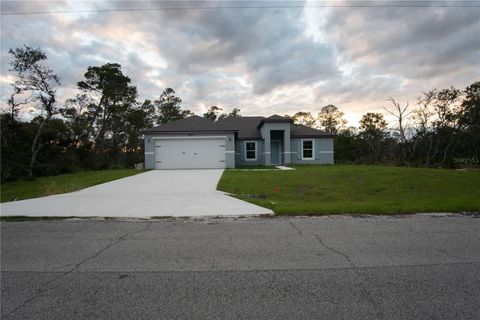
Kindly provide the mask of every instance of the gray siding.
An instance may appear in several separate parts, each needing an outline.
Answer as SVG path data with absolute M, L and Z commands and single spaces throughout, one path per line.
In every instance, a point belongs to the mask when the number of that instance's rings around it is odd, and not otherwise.
M 299 138 L 297 139 L 291 139 L 290 143 L 291 147 L 291 158 L 292 164 L 334 164 L 334 155 L 333 138 L 314 138 L 315 151 L 314 160 L 301 160 L 301 139 Z M 265 165 L 265 142 L 262 140 L 254 140 L 251 139 L 247 140 L 237 140 L 235 144 L 235 162 L 237 166 L 244 166 L 253 165 L 260 166 Z M 244 161 L 244 141 L 257 141 L 257 146 L 259 147 L 260 159 L 257 155 L 257 161 Z M 282 149 L 282 162 L 284 162 L 285 151 Z M 300 160 L 298 156 L 298 155 L 300 155 Z
M 302 138 L 291 139 L 291 151 L 292 149 L 291 159 L 293 164 L 334 164 L 334 153 L 333 138 L 313 138 L 314 142 L 314 160 L 302 160 L 301 152 L 302 152 L 301 144 Z
M 225 144 L 226 148 L 226 168 L 235 168 L 235 136 L 232 132 L 232 134 L 226 134 L 226 140 Z
M 235 141 L 234 134 L 218 134 L 221 136 L 226 136 L 225 147 L 226 145 L 226 168 L 233 168 L 236 166 L 248 166 L 250 165 L 261 166 L 266 164 L 265 145 L 265 141 L 251 139 Z M 334 153 L 333 138 L 314 138 L 315 152 L 315 156 L 313 160 L 301 160 L 301 138 L 290 139 L 291 153 L 285 154 L 286 150 L 282 150 L 282 162 L 285 162 L 285 157 L 291 154 L 291 160 L 292 164 L 334 164 Z M 154 137 L 158 135 L 150 134 L 146 134 L 144 139 L 145 145 L 145 169 L 155 169 L 155 156 Z M 245 161 L 244 146 L 244 141 L 257 141 L 257 161 Z M 214 134 L 195 134 L 191 135 L 183 134 L 177 134 L 173 135 L 169 134 L 168 136 L 214 136 Z
M 145 144 L 145 169 L 155 169 L 155 143 L 154 137 L 157 136 L 167 137 L 168 136 L 182 137 L 201 136 L 226 136 L 225 142 L 226 160 L 226 168 L 235 168 L 235 138 L 233 133 L 226 134 L 171 134 L 165 135 L 145 134 L 144 140 Z
M 245 140 L 237 140 L 235 143 L 235 160 L 236 166 L 261 166 L 265 165 L 265 154 L 264 141 L 262 140 L 249 139 Z M 246 161 L 245 158 L 245 152 L 244 145 L 245 141 L 257 141 L 257 160 L 255 161 L 250 160 Z
M 287 165 L 291 163 L 290 154 L 291 147 L 290 144 L 290 127 L 291 129 L 290 123 L 264 123 L 260 129 L 263 138 L 265 142 L 265 165 L 271 165 L 270 135 L 270 131 L 275 130 L 284 131 L 284 143 L 282 151 L 283 152 L 282 159 L 283 163 Z
M 155 167 L 155 156 L 154 152 L 155 150 L 154 139 L 151 138 L 154 137 L 150 134 L 145 134 L 144 138 L 145 148 L 144 146 L 145 154 L 145 169 L 154 169 Z

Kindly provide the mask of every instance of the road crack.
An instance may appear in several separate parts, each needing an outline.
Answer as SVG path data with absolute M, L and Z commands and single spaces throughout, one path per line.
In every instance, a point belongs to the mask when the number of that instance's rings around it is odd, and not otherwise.
M 330 246 L 326 245 L 319 235 L 315 234 L 314 235 L 317 240 L 322 247 L 343 257 L 352 268 L 353 273 L 360 279 L 360 282 L 363 286 L 362 290 L 365 294 L 365 296 L 370 302 L 376 311 L 378 319 L 385 319 L 384 314 L 380 306 L 375 299 L 371 291 L 368 286 L 370 283 L 369 279 L 363 274 L 359 272 L 356 264 L 352 261 L 348 255 Z
M 323 247 L 341 256 L 355 269 L 357 268 L 357 267 L 349 257 L 349 256 L 342 252 L 331 247 L 326 245 L 320 237 L 319 235 L 315 234 L 314 235 L 322 247 Z
M 39 288 L 37 290 L 33 296 L 23 302 L 15 308 L 4 317 L 5 319 L 9 317 L 26 305 L 42 295 L 44 293 L 56 289 L 59 285 L 51 287 L 47 287 L 51 284 L 54 283 L 63 278 L 75 272 L 78 272 L 79 267 L 84 264 L 94 259 L 112 247 L 119 244 L 127 239 L 129 236 L 147 231 L 153 222 L 149 222 L 145 227 L 139 230 L 128 232 L 118 237 L 114 242 L 110 243 L 92 255 L 81 261 L 75 264 L 74 267 L 67 271 L 62 273 L 58 276 L 46 282 Z
M 79 267 L 89 261 L 94 259 L 112 247 L 117 245 L 126 240 L 127 237 L 129 236 L 147 231 L 150 226 L 151 226 L 152 222 L 149 222 L 146 226 L 146 227 L 140 230 L 135 231 L 124 234 L 117 238 L 117 240 L 101 249 L 91 256 L 85 259 L 74 265 L 74 269 L 73 267 L 68 273 L 74 272 L 74 271 L 78 270 Z
M 303 237 L 303 232 L 291 221 L 289 221 L 289 223 L 294 230 L 302 237 Z

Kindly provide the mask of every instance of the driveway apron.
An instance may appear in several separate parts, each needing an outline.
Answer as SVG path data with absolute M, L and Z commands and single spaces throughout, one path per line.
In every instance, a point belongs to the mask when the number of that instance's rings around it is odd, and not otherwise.
M 219 169 L 210 170 L 155 170 L 91 187 L 74 192 L 33 199 L 1 203 L 1 216 L 48 216 L 105 217 L 130 217 L 134 218 L 200 216 L 235 216 L 273 214 L 271 210 L 234 198 L 216 189 L 223 171 Z

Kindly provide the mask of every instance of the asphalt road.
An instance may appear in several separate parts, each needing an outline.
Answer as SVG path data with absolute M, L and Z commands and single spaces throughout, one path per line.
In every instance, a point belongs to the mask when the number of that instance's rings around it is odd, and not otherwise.
M 257 218 L 230 220 L 217 219 L 144 222 L 100 221 L 67 221 L 5 222 L 1 224 L 1 319 L 480 319 L 480 219 L 473 216 L 453 216 L 417 215 L 405 217 L 366 217 L 358 218 L 342 216 L 311 218 Z

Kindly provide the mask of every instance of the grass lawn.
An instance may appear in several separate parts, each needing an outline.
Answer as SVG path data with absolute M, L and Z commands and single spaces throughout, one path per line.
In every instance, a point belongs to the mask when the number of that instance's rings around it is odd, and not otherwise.
M 108 170 L 90 171 L 66 174 L 55 176 L 40 177 L 30 181 L 24 180 L 6 183 L 1 185 L 0 195 L 0 202 L 5 202 L 9 201 L 33 198 L 57 194 L 75 191 L 88 187 L 144 172 L 132 169 L 117 169 L 115 170 Z
M 251 171 L 225 170 L 217 189 L 230 193 L 243 200 L 272 209 L 276 214 L 283 215 L 307 214 L 313 215 L 351 213 L 352 214 L 391 214 L 400 213 L 480 211 L 480 170 L 459 171 L 444 169 L 407 168 L 402 167 L 355 165 L 305 166 L 294 166 L 295 171 Z

